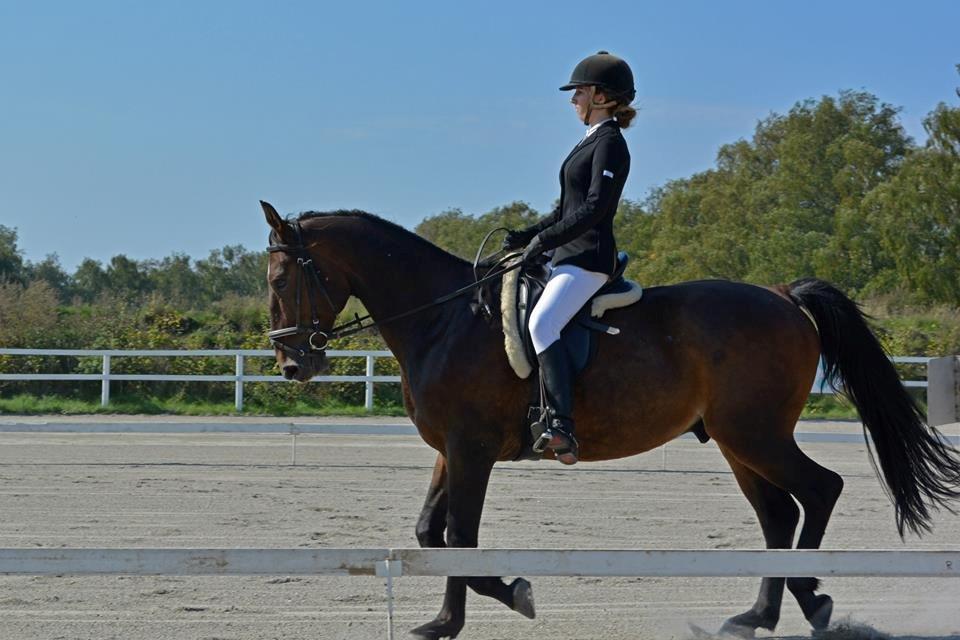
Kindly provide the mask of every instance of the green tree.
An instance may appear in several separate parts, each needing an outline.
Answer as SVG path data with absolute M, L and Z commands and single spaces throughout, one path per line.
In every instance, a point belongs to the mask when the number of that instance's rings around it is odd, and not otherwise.
M 0 282 L 23 282 L 23 270 L 24 266 L 22 254 L 17 245 L 17 233 L 16 229 L 9 228 L 0 224 Z
M 86 257 L 78 266 L 72 277 L 74 293 L 83 301 L 89 303 L 97 299 L 101 294 L 109 289 L 109 279 L 105 270 L 100 262 Z
M 207 258 L 196 261 L 195 268 L 204 301 L 221 300 L 230 295 L 248 296 L 253 295 L 260 296 L 266 294 L 266 275 L 267 255 L 265 251 L 252 252 L 239 245 L 234 245 L 211 251 Z
M 871 192 L 864 201 L 862 208 L 864 219 L 878 245 L 878 252 L 886 257 L 885 268 L 874 273 L 870 288 L 876 292 L 899 291 L 912 301 L 923 304 L 940 303 L 960 306 L 960 109 L 941 104 L 924 121 L 928 137 L 926 145 L 910 154 L 897 175 Z
M 72 294 L 71 277 L 61 266 L 57 253 L 46 255 L 44 260 L 38 263 L 27 263 L 25 271 L 27 281 L 44 281 L 56 292 L 60 301 L 64 303 L 68 302 Z
M 47 283 L 41 280 L 29 283 L 26 287 L 13 283 L 0 283 L 0 345 L 5 347 L 38 348 L 57 346 L 59 317 L 57 292 Z
M 472 261 L 485 235 L 498 227 L 516 229 L 528 226 L 539 220 L 539 214 L 526 203 L 517 201 L 505 206 L 496 208 L 478 217 L 469 216 L 458 209 L 449 210 L 435 216 L 425 218 L 415 229 L 416 233 L 451 253 L 468 260 Z M 500 247 L 503 237 L 502 233 L 493 235 L 484 252 L 488 254 Z
M 628 278 L 639 278 L 639 274 L 644 265 L 649 263 L 651 257 L 655 217 L 647 211 L 642 204 L 623 199 L 619 206 L 617 215 L 614 220 L 614 229 L 619 251 L 627 252 L 630 256 L 631 260 L 627 270 Z
M 911 143 L 898 121 L 897 110 L 865 92 L 843 92 L 840 96 L 798 102 L 787 115 L 773 114 L 758 124 L 752 139 L 725 145 L 718 152 L 716 168 L 673 182 L 654 192 L 645 207 L 655 218 L 648 263 L 639 268 L 643 276 L 659 283 L 704 277 L 719 277 L 765 283 L 786 281 L 802 276 L 824 276 L 854 291 L 865 284 L 871 265 L 850 258 L 853 246 L 871 239 L 862 229 L 859 207 L 866 193 L 896 173 Z M 876 242 L 862 251 L 874 250 Z M 838 230 L 845 234 L 835 240 Z
M 151 282 L 151 289 L 164 300 L 184 308 L 191 308 L 197 304 L 197 292 L 201 290 L 200 278 L 191 267 L 191 260 L 189 256 L 182 254 L 174 254 L 158 262 L 150 262 L 149 273 L 149 278 Z
M 124 299 L 133 300 L 139 299 L 151 290 L 151 283 L 147 269 L 137 261 L 129 258 L 122 253 L 112 257 L 110 262 L 106 269 L 107 280 L 111 291 Z

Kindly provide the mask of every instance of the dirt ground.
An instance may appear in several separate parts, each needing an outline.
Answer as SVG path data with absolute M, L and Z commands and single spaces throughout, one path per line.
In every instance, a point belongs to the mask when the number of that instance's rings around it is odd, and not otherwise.
M 0 432 L 0 547 L 415 547 L 414 525 L 430 476 L 434 453 L 415 436 L 305 434 L 297 437 L 297 465 L 291 465 L 291 436 L 280 434 L 232 433 L 181 434 L 105 433 L 89 434 Z M 373 577 L 44 577 L 0 576 L 0 640 L 108 639 L 139 640 L 370 639 L 387 637 L 384 582 Z M 715 446 L 684 439 L 639 457 L 567 468 L 552 462 L 501 464 L 494 470 L 481 532 L 482 547 L 699 549 L 763 547 L 756 519 Z M 532 622 L 475 593 L 468 597 L 468 620 L 460 639 L 576 639 L 691 638 L 688 623 L 716 630 L 725 618 L 749 607 L 756 595 L 758 579 L 532 578 L 538 615 Z M 894 523 L 893 510 L 871 468 L 863 443 L 802 443 L 812 458 L 842 474 L 847 484 L 824 540 L 824 549 L 957 549 L 960 545 L 960 516 L 938 513 L 933 534 L 900 542 Z M 960 580 L 832 578 L 822 587 L 836 599 L 835 619 L 866 624 L 899 638 L 960 638 Z M 443 578 L 401 578 L 396 581 L 398 636 L 433 617 L 442 601 Z M 809 628 L 788 594 L 776 637 L 809 637 Z M 802 423 L 797 431 L 858 432 L 858 424 Z

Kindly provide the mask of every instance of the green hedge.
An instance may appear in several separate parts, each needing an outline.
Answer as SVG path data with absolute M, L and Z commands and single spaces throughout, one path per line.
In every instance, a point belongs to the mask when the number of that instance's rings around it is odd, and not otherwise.
M 140 306 L 109 299 L 88 305 L 60 306 L 53 291 L 40 282 L 23 288 L 0 284 L 0 344 L 7 347 L 93 349 L 266 349 L 266 303 L 260 298 L 232 297 L 202 311 L 183 311 L 156 299 Z M 891 354 L 907 356 L 936 356 L 960 353 L 960 319 L 952 308 L 934 308 L 923 310 L 898 307 L 895 300 L 874 300 L 864 308 L 872 315 L 882 342 Z M 363 406 L 364 383 L 340 383 L 304 384 L 249 383 L 245 385 L 245 407 L 251 413 L 285 412 L 287 407 L 300 412 L 345 411 Z M 119 406 L 125 402 L 144 411 L 190 412 L 189 405 L 208 406 L 212 412 L 229 411 L 233 404 L 233 383 L 165 382 L 132 381 L 111 383 L 111 395 Z M 45 406 L 58 406 L 54 399 L 80 402 L 71 411 L 79 407 L 96 407 L 100 393 L 99 382 L 42 381 L 18 382 L 0 382 L 0 412 L 27 411 L 31 403 L 23 398 L 50 398 Z M 136 357 L 113 358 L 111 366 L 112 373 L 233 374 L 233 357 L 210 356 L 182 358 Z M 0 373 L 97 373 L 101 371 L 100 357 L 45 356 L 0 356 Z M 852 410 L 839 399 L 815 397 L 807 404 L 807 417 L 853 417 Z M 398 413 L 402 407 L 400 384 L 375 384 L 375 403 L 379 412 Z M 337 342 L 337 350 L 379 350 L 387 347 L 375 332 L 348 337 Z M 333 375 L 364 375 L 365 358 L 330 358 Z M 246 373 L 270 375 L 277 372 L 272 358 L 248 358 Z M 399 375 L 398 365 L 391 357 L 376 360 L 376 375 Z M 897 367 L 905 378 L 923 379 L 923 366 L 903 365 Z

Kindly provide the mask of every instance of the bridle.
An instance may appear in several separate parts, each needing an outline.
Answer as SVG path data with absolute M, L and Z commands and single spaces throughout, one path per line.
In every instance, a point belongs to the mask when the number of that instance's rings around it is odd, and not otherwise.
M 326 289 L 323 285 L 318 267 L 314 264 L 307 247 L 302 241 L 302 228 L 297 220 L 290 224 L 296 244 L 275 244 L 267 247 L 268 253 L 282 252 L 295 257 L 300 277 L 305 278 L 307 296 L 311 311 L 311 326 L 300 326 L 301 292 L 299 278 L 295 285 L 296 294 L 296 326 L 272 330 L 267 334 L 272 346 L 292 357 L 298 356 L 305 357 L 308 351 L 324 353 L 332 333 L 320 330 L 320 319 L 316 293 L 320 292 L 335 316 L 337 312 Z M 281 341 L 282 337 L 309 334 L 307 341 L 308 350 L 301 348 L 294 348 Z
M 300 326 L 301 290 L 299 279 L 296 284 L 296 326 L 272 330 L 267 333 L 271 346 L 294 358 L 317 354 L 324 354 L 330 341 L 358 333 L 365 330 L 410 316 L 463 295 L 523 265 L 520 262 L 504 267 L 472 283 L 425 304 L 377 322 L 363 323 L 372 319 L 369 314 L 362 317 L 355 313 L 354 319 L 325 331 L 321 329 L 318 310 L 317 293 L 321 294 L 334 315 L 338 313 L 323 283 L 323 278 L 318 266 L 314 263 L 307 246 L 303 241 L 303 231 L 298 220 L 289 221 L 295 244 L 272 244 L 266 248 L 269 253 L 282 252 L 295 258 L 301 277 L 305 278 L 307 296 L 311 311 L 311 326 Z M 306 347 L 294 348 L 282 341 L 284 337 L 309 334 Z M 500 259 L 494 268 L 501 266 L 507 260 L 520 254 L 512 254 Z M 487 234 L 481 249 L 492 234 L 501 229 L 496 229 Z M 473 268 L 476 275 L 476 260 Z

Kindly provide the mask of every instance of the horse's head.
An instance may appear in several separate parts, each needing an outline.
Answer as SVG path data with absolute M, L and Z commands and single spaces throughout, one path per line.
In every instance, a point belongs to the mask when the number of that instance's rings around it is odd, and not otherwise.
M 268 274 L 270 317 L 270 341 L 275 350 L 277 363 L 285 378 L 305 382 L 314 376 L 324 373 L 329 367 L 325 351 L 329 334 L 338 314 L 343 308 L 350 294 L 346 279 L 329 265 L 323 266 L 319 241 L 309 237 L 298 221 L 285 221 L 270 204 L 260 201 L 270 228 Z

